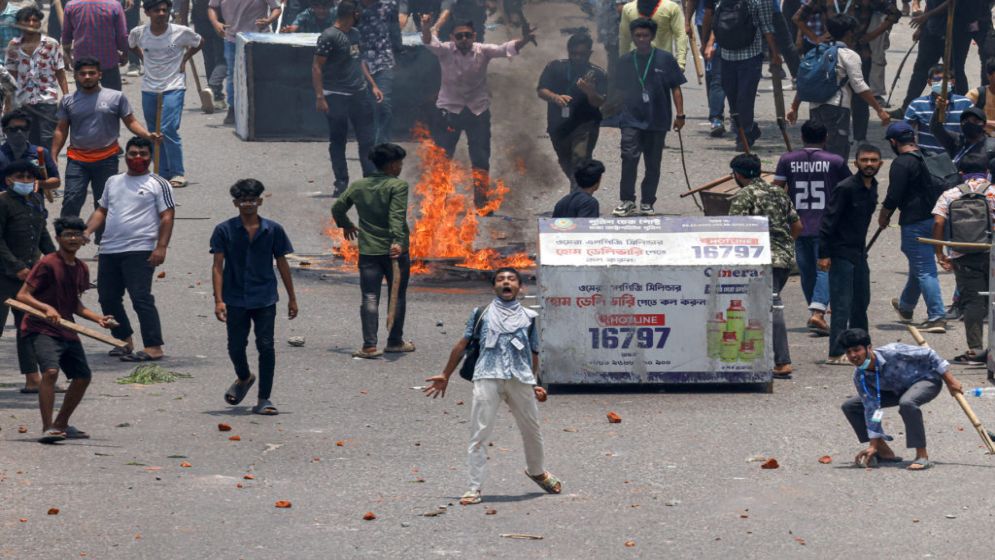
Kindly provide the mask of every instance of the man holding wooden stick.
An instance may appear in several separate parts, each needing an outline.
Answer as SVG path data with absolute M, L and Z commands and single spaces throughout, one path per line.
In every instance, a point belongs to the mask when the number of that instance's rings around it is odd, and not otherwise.
M 17 296 L 17 300 L 43 312 L 47 318 L 43 320 L 31 315 L 25 316 L 21 326 L 32 346 L 42 371 L 42 379 L 39 391 L 39 404 L 44 435 L 38 440 L 42 443 L 54 443 L 67 439 L 88 439 L 90 434 L 69 425 L 70 418 L 86 392 L 91 376 L 84 349 L 77 334 L 59 326 L 60 319 L 71 320 L 75 314 L 108 328 L 113 321 L 112 316 L 101 316 L 83 305 L 80 296 L 89 286 L 90 280 L 88 266 L 76 257 L 77 250 L 85 244 L 84 222 L 76 216 L 55 219 L 54 225 L 59 250 L 39 260 L 31 270 Z M 60 368 L 71 381 L 57 417 L 53 420 L 55 388 Z
M 385 143 L 374 147 L 368 157 L 378 170 L 369 177 L 352 183 L 331 208 L 336 225 L 343 229 L 346 239 L 352 240 L 358 236 L 360 284 L 362 294 L 361 313 L 363 344 L 361 349 L 353 353 L 354 357 L 369 359 L 376 358 L 384 354 L 377 348 L 379 305 L 382 283 L 385 277 L 391 287 L 389 306 L 394 311 L 388 319 L 388 338 L 385 350 L 389 354 L 415 351 L 414 343 L 402 340 L 406 306 L 406 292 L 410 270 L 409 241 L 409 228 L 407 222 L 408 184 L 399 178 L 407 152 L 397 144 Z M 347 212 L 355 204 L 359 218 L 358 229 L 348 217 Z
M 868 448 L 858 453 L 854 461 L 858 466 L 873 467 L 881 463 L 897 463 L 902 461 L 887 444 L 893 438 L 885 434 L 881 424 L 885 408 L 897 407 L 904 423 L 907 448 L 916 448 L 916 459 L 906 468 L 913 471 L 927 470 L 932 466 L 927 453 L 925 432 L 921 407 L 935 398 L 945 383 L 951 394 L 962 393 L 962 384 L 950 373 L 950 364 L 930 348 L 895 343 L 872 349 L 870 335 L 864 329 L 848 329 L 839 336 L 839 345 L 846 349 L 846 357 L 856 368 L 852 379 L 858 394 L 843 403 L 842 410 L 861 443 L 869 443 Z

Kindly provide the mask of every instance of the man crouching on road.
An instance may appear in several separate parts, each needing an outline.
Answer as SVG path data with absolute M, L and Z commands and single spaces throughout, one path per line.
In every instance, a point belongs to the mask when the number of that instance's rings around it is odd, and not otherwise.
M 517 299 L 521 286 L 520 273 L 512 268 L 499 268 L 492 279 L 496 297 L 487 307 L 474 309 L 469 318 L 464 335 L 455 345 L 442 374 L 425 380 L 432 384 L 423 389 L 427 396 L 444 396 L 450 378 L 472 340 L 481 345 L 473 373 L 473 401 L 471 413 L 471 437 L 468 460 L 470 488 L 460 499 L 462 506 L 481 503 L 481 487 L 484 480 L 487 460 L 486 443 L 490 438 L 499 404 L 505 400 L 514 416 L 523 440 L 527 465 L 526 474 L 548 493 L 559 494 L 562 488 L 561 481 L 544 469 L 543 442 L 539 427 L 537 400 L 546 400 L 545 390 L 537 386 L 535 374 L 538 370 L 538 333 L 535 321 L 536 313 L 523 307 Z
M 930 348 L 895 343 L 872 349 L 869 333 L 861 329 L 850 329 L 841 333 L 838 344 L 846 350 L 846 357 L 856 368 L 853 379 L 858 394 L 844 402 L 842 409 L 861 443 L 870 442 L 869 447 L 856 455 L 855 462 L 858 466 L 875 466 L 880 462 L 894 463 L 901 462 L 886 442 L 894 438 L 884 434 L 881 424 L 885 408 L 897 406 L 905 426 L 907 448 L 916 448 L 916 459 L 907 468 L 914 471 L 925 470 L 933 466 L 928 457 L 921 406 L 933 400 L 939 393 L 943 381 L 952 394 L 962 392 L 962 385 L 950 372 L 950 364 Z

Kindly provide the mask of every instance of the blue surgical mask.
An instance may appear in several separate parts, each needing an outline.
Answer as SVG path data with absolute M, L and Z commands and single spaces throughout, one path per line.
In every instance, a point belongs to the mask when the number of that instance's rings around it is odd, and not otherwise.
M 33 182 L 29 182 L 25 183 L 21 182 L 14 182 L 10 189 L 15 193 L 22 196 L 26 196 L 34 192 L 35 186 Z
M 942 92 L 942 82 L 936 82 L 931 85 L 931 89 L 932 93 L 938 96 L 940 96 Z M 949 85 L 948 88 L 949 90 Z
M 868 356 L 865 360 L 858 368 L 859 369 L 863 371 L 866 371 L 869 367 L 870 366 L 872 361 L 870 357 Z

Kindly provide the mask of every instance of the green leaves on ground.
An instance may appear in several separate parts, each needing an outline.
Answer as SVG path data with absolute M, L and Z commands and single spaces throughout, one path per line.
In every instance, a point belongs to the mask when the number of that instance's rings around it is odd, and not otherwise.
M 171 383 L 179 379 L 191 378 L 191 375 L 167 370 L 159 365 L 140 365 L 135 368 L 129 376 L 118 378 L 115 383 L 122 384 L 139 384 L 144 385 L 162 383 Z

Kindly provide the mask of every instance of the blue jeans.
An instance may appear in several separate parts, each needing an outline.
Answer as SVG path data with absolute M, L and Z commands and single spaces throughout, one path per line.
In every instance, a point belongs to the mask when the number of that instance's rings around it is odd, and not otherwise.
M 68 158 L 65 175 L 65 189 L 63 203 L 60 215 L 64 217 L 69 216 L 78 217 L 86 200 L 88 184 L 92 189 L 94 209 L 97 205 L 97 201 L 102 197 L 105 184 L 108 178 L 118 173 L 119 159 L 117 155 L 95 162 L 82 162 Z
M 900 298 L 899 307 L 901 311 L 911 313 L 915 308 L 921 294 L 926 304 L 928 320 L 943 319 L 945 312 L 940 284 L 938 280 L 933 247 L 916 241 L 916 237 L 932 237 L 933 218 L 911 224 L 901 226 L 901 249 L 908 261 L 909 270 L 907 282 Z
M 227 67 L 227 79 L 226 90 L 227 100 L 229 107 L 229 111 L 233 111 L 235 106 L 234 91 L 234 76 L 236 49 L 236 43 L 224 40 L 224 55 Z
M 861 259 L 856 265 L 845 258 L 833 258 L 828 276 L 829 280 L 830 300 L 833 312 L 830 321 L 829 356 L 834 357 L 845 355 L 846 349 L 837 342 L 840 333 L 849 328 L 858 328 L 867 330 L 868 326 L 867 310 L 870 299 L 870 290 L 869 271 L 866 259 Z
M 730 112 L 734 126 L 741 126 L 745 133 L 752 131 L 754 124 L 754 113 L 757 91 L 762 72 L 763 54 L 741 61 L 721 60 L 722 67 L 721 82 L 730 106 Z
M 392 97 L 395 73 L 393 68 L 389 68 L 381 71 L 372 76 L 376 84 L 383 94 L 383 101 L 377 104 L 375 99 L 373 99 L 375 110 L 375 127 L 374 144 L 379 144 L 391 141 L 391 133 L 393 110 Z
M 163 103 L 161 125 L 161 132 L 163 136 L 162 148 L 160 155 L 160 165 L 157 174 L 167 179 L 184 175 L 182 144 L 179 134 L 180 123 L 184 104 L 185 89 L 170 90 L 163 93 Z M 142 106 L 147 130 L 155 131 L 156 117 L 157 93 L 142 91 Z
M 722 88 L 721 68 L 722 68 L 721 58 L 717 51 L 711 60 L 705 61 L 706 85 L 706 89 L 708 97 L 708 117 L 710 120 L 723 118 L 725 102 L 725 94 Z M 698 26 L 698 31 L 699 37 L 702 36 L 701 30 L 701 26 Z
M 829 275 L 825 272 L 817 269 L 817 264 L 819 249 L 819 236 L 801 236 L 795 242 L 796 258 L 798 267 L 800 271 L 802 290 L 811 311 L 826 311 L 830 298 Z

